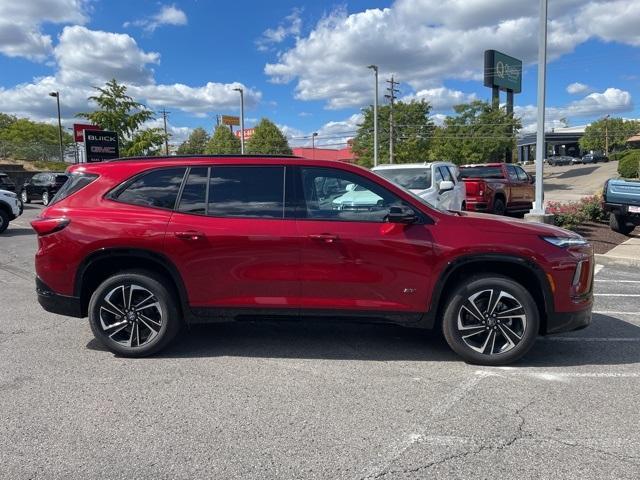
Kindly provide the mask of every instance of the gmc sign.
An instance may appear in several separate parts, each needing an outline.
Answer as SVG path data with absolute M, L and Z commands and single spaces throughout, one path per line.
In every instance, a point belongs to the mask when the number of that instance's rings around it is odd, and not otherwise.
M 85 129 L 84 133 L 86 160 L 89 163 L 99 162 L 107 160 L 114 159 L 119 157 L 119 150 L 117 133 L 115 132 L 98 130 L 89 130 Z

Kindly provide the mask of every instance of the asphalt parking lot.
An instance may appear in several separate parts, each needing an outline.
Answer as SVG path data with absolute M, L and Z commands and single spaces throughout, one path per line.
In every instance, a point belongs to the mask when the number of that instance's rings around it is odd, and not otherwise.
M 585 330 L 539 340 L 525 359 L 512 367 L 490 368 L 467 365 L 454 355 L 438 335 L 388 326 L 255 322 L 200 327 L 184 334 L 180 341 L 157 357 L 135 360 L 115 357 L 94 341 L 86 321 L 47 314 L 36 304 L 32 259 L 37 243 L 28 224 L 41 207 L 27 204 L 25 214 L 0 237 L 0 479 L 105 478 L 332 479 L 479 478 L 595 478 L 640 479 L 640 271 L 615 267 L 597 267 L 594 324 Z

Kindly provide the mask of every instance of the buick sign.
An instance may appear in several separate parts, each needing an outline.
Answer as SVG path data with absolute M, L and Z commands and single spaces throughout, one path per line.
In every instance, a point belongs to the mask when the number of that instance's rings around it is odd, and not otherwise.
M 90 163 L 103 161 L 118 158 L 119 156 L 118 138 L 116 132 L 97 130 L 84 130 L 85 149 L 86 155 L 86 161 Z

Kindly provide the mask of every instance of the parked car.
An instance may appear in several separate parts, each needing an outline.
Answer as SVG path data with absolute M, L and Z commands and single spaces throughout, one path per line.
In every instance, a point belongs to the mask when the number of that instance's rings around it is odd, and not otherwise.
M 382 165 L 372 169 L 375 173 L 409 190 L 413 193 L 427 200 L 434 205 L 450 210 L 464 210 L 466 205 L 464 184 L 459 177 L 459 170 L 455 164 L 448 162 L 431 162 L 433 163 Z
M 16 186 L 14 182 L 6 173 L 0 172 L 0 189 L 7 191 L 15 192 L 16 190 Z
M 470 211 L 484 212 L 502 215 L 509 213 L 523 214 L 531 210 L 534 199 L 534 179 L 519 166 L 505 163 L 493 163 L 489 164 L 477 164 L 461 166 L 460 170 L 466 189 L 466 209 Z
M 29 181 L 24 183 L 21 192 L 21 198 L 23 203 L 29 203 L 34 200 L 42 201 L 43 205 L 48 205 L 52 198 L 68 179 L 68 175 L 60 172 L 43 172 L 35 174 Z
M 604 211 L 609 213 L 610 217 L 610 228 L 614 231 L 627 235 L 631 233 L 640 223 L 640 180 L 608 179 L 604 186 L 602 203 Z
M 7 190 L 0 189 L 0 233 L 3 233 L 7 228 L 10 222 L 14 220 L 23 213 L 22 204 L 15 193 Z
M 552 166 L 556 166 L 571 165 L 573 162 L 573 157 L 568 156 L 564 155 L 556 155 L 558 156 L 553 156 L 549 157 L 546 161 L 548 165 Z
M 603 162 L 607 162 L 609 161 L 608 157 L 601 153 L 596 152 L 594 153 L 590 153 L 583 155 L 581 159 L 581 163 L 584 164 Z
M 590 323 L 592 305 L 593 249 L 580 235 L 560 228 L 500 217 L 444 210 L 366 169 L 345 163 L 286 157 L 252 155 L 248 157 L 205 156 L 132 159 L 70 167 L 71 177 L 51 203 L 32 224 L 39 238 L 35 260 L 38 300 L 47 311 L 77 317 L 87 317 L 95 337 L 114 353 L 135 357 L 157 353 L 173 339 L 183 324 L 213 322 L 266 315 L 270 318 L 303 316 L 381 321 L 422 328 L 441 328 L 451 348 L 469 362 L 490 365 L 511 363 L 529 351 L 538 334 L 558 333 L 584 327 Z M 333 200 L 348 184 L 352 190 L 361 188 L 382 199 L 373 209 L 335 209 Z M 329 195 L 326 183 L 339 185 Z

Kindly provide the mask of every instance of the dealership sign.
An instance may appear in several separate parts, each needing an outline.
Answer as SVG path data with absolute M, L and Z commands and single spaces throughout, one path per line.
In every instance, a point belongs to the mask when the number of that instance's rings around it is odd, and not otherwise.
M 247 140 L 252 137 L 255 131 L 255 128 L 246 128 L 248 129 L 244 129 L 244 139 Z M 241 138 L 242 134 L 242 130 L 238 130 L 234 132 L 233 133 L 239 138 Z
M 75 142 L 80 143 L 84 142 L 84 129 L 91 130 L 98 130 L 102 129 L 97 125 L 85 124 L 73 124 L 74 138 Z
M 99 130 L 84 129 L 84 135 L 86 162 L 90 163 L 119 158 L 119 154 L 118 137 L 116 132 Z
M 511 91 L 515 93 L 521 93 L 522 68 L 522 61 L 495 50 L 486 50 L 484 56 L 484 85 L 488 87 L 496 87 L 504 91 Z
M 221 116 L 221 123 L 225 125 L 232 126 L 239 126 L 240 124 L 240 119 L 238 116 L 222 115 Z

